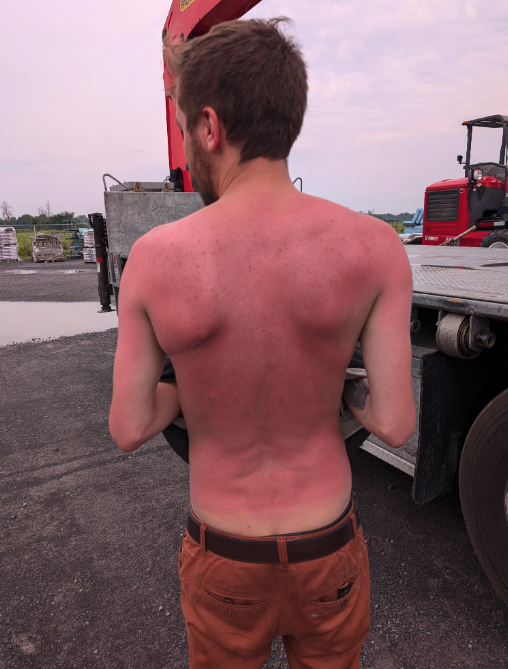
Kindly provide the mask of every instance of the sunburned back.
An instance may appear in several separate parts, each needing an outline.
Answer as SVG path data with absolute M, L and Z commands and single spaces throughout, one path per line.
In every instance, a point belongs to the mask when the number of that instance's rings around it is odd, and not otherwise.
M 161 347 L 171 356 L 177 375 L 179 393 L 191 440 L 190 463 L 192 507 L 199 517 L 210 526 L 239 534 L 259 535 L 303 531 L 331 522 L 339 515 L 350 497 L 351 473 L 339 426 L 339 408 L 345 371 L 362 328 L 377 295 L 375 267 L 368 248 L 361 247 L 361 216 L 323 200 L 297 195 L 271 205 L 256 201 L 237 204 L 242 214 L 234 217 L 230 206 L 221 211 L 220 203 L 186 220 L 160 229 L 154 236 L 154 264 L 147 279 L 150 283 L 148 313 Z

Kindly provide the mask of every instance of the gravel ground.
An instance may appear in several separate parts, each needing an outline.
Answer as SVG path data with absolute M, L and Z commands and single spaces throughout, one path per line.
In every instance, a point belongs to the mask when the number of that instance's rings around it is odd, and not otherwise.
M 29 260 L 17 261 L 0 261 L 0 301 L 49 301 L 56 302 L 79 301 L 98 301 L 98 286 L 96 266 L 91 263 L 86 263 L 81 259 L 66 259 L 62 262 L 54 263 L 35 263 Z M 11 274 L 13 270 L 36 271 L 35 275 Z M 75 274 L 62 274 L 67 270 L 80 270 Z
M 116 448 L 108 433 L 107 420 L 116 330 L 43 342 L 14 345 L 0 349 L 0 564 L 0 668 L 85 669 L 92 667 L 127 669 L 178 669 L 188 667 L 185 630 L 179 606 L 177 554 L 189 503 L 187 466 L 158 437 L 130 456 Z M 372 587 L 372 628 L 363 652 L 363 669 L 435 669 L 508 667 L 508 611 L 493 592 L 470 545 L 455 491 L 419 508 L 411 500 L 411 478 L 360 450 L 352 460 L 354 487 L 370 552 Z M 76 275 L 59 275 L 61 291 L 80 301 L 82 287 L 72 282 Z M 286 668 L 280 642 L 276 642 L 266 669 Z M 31 288 L 40 285 L 40 274 L 21 277 L 32 280 Z M 84 275 L 91 289 L 96 277 Z

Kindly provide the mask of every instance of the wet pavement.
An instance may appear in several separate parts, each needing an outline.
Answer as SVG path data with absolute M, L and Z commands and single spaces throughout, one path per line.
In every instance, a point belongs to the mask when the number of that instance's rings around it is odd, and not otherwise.
M 131 455 L 118 450 L 108 434 L 108 419 L 116 330 L 0 348 L 0 653 L 0 669 L 110 669 L 182 669 L 188 666 L 185 629 L 179 603 L 177 556 L 188 507 L 188 468 L 167 446 L 160 435 Z M 418 508 L 411 500 L 411 478 L 361 450 L 352 459 L 355 495 L 359 503 L 370 555 L 372 587 L 372 628 L 363 650 L 362 669 L 487 669 L 508 667 L 508 610 L 494 594 L 469 542 L 456 491 Z M 287 666 L 278 640 L 264 669 L 281 669 Z M 54 275 L 64 293 L 76 275 Z M 20 277 L 37 283 L 40 276 Z M 94 277 L 84 275 L 92 289 Z
M 0 302 L 0 346 L 37 339 L 39 340 L 79 334 L 87 332 L 96 332 L 118 327 L 118 321 L 116 312 L 104 313 L 98 313 L 101 305 L 97 302 L 7 302 Z
M 48 269 L 44 270 L 38 269 L 14 269 L 10 270 L 6 270 L 0 271 L 0 274 L 9 275 L 27 275 L 44 273 L 45 274 L 51 273 L 54 274 L 66 274 L 89 273 L 95 273 L 95 270 L 77 269 Z
M 91 301 L 98 300 L 98 287 L 96 267 L 94 263 L 85 263 L 79 259 L 72 260 L 66 259 L 62 262 L 56 263 L 35 263 L 29 260 L 19 261 L 0 261 L 0 301 L 46 301 L 50 302 Z

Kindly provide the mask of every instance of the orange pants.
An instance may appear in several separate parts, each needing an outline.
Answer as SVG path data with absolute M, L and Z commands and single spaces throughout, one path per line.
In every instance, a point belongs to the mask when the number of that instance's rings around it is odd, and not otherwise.
M 359 669 L 361 647 L 368 634 L 370 622 L 370 584 L 367 551 L 361 527 L 352 539 L 339 551 L 317 559 L 299 562 L 260 563 L 242 562 L 221 557 L 204 549 L 185 533 L 180 550 L 179 565 L 182 609 L 186 620 L 191 669 L 259 669 L 270 655 L 272 642 L 277 636 L 282 636 L 290 669 Z M 318 536 L 331 531 L 329 527 L 311 535 Z M 353 509 L 331 529 L 353 515 Z

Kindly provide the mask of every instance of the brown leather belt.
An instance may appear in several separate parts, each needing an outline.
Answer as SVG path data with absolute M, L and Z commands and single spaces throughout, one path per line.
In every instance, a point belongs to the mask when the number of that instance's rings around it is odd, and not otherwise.
M 242 539 L 227 536 L 206 528 L 205 533 L 205 549 L 222 557 L 237 561 L 257 563 L 279 563 L 279 557 L 277 537 L 269 537 L 264 540 Z M 288 562 L 298 562 L 321 558 L 339 550 L 354 538 L 354 530 L 352 518 L 350 517 L 339 526 L 322 535 L 312 538 L 296 538 L 286 537 L 286 542 Z M 189 512 L 187 528 L 188 535 L 200 545 L 201 525 Z M 355 504 L 356 528 L 360 527 L 358 510 Z

